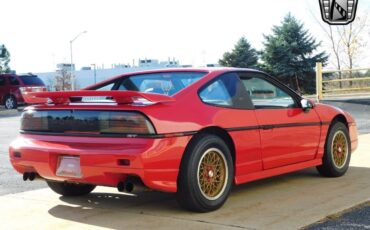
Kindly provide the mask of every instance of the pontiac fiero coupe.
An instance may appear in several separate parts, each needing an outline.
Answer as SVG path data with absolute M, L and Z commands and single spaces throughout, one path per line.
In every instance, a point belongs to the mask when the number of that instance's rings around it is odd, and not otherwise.
M 97 185 L 117 187 L 119 191 L 136 192 L 143 188 L 175 193 L 181 207 L 200 212 L 212 211 L 223 205 L 229 194 L 232 186 L 281 174 L 316 166 L 321 176 L 340 177 L 348 170 L 351 153 L 358 147 L 356 123 L 347 112 L 303 98 L 271 76 L 257 70 L 230 68 L 180 68 L 125 74 L 108 80 L 79 91 L 26 93 L 25 98 L 28 103 L 37 103 L 26 108 L 21 119 L 21 129 L 19 137 L 11 143 L 9 152 L 12 165 L 28 181 L 37 177 L 45 179 L 51 189 L 64 196 L 76 196 L 90 193 Z

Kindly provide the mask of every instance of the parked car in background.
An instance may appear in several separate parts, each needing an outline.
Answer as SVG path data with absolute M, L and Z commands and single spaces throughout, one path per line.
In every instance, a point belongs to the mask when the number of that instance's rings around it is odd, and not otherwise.
M 321 175 L 329 177 L 340 177 L 348 170 L 351 154 L 358 146 L 356 123 L 350 114 L 337 108 L 311 101 L 303 98 L 271 76 L 257 70 L 229 68 L 178 68 L 125 74 L 79 91 L 26 93 L 26 101 L 37 99 L 41 104 L 27 107 L 22 115 L 20 136 L 10 145 L 9 152 L 10 160 L 14 168 L 23 175 L 23 180 L 34 180 L 37 176 L 45 179 L 51 189 L 64 196 L 76 196 L 88 194 L 98 185 L 117 187 L 118 191 L 135 192 L 145 187 L 155 190 L 176 193 L 180 205 L 190 210 L 204 212 L 215 210 L 226 201 L 232 186 L 310 167 L 316 167 Z
M 4 74 L 0 74 L 0 103 L 7 109 L 13 109 L 17 108 L 18 104 L 24 104 L 24 100 L 22 94 L 26 92 L 39 92 L 46 91 L 45 85 L 41 79 L 35 75 L 30 74 L 26 75 Z

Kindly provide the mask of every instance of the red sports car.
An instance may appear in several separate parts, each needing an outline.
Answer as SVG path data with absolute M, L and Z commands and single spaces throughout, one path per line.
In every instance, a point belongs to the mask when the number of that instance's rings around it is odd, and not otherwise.
M 119 191 L 134 192 L 144 188 L 176 193 L 180 205 L 194 211 L 204 212 L 217 209 L 226 201 L 232 186 L 268 177 L 316 166 L 321 175 L 332 177 L 342 176 L 348 170 L 351 154 L 358 146 L 356 123 L 348 113 L 330 106 L 316 103 L 303 98 L 271 76 L 257 70 L 232 68 L 200 69 L 180 68 L 125 74 L 97 84 L 80 91 L 27 93 L 26 101 L 39 104 L 26 108 L 21 119 L 21 134 L 10 146 L 10 160 L 15 169 L 23 175 L 24 180 L 40 177 L 45 179 L 51 189 L 64 196 L 76 196 L 90 193 L 98 185 L 117 187 Z

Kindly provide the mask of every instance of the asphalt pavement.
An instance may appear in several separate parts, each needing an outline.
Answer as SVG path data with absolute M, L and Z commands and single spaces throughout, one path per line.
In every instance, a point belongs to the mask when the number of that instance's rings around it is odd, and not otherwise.
M 359 230 L 370 229 L 370 201 L 369 201 L 354 207 L 350 208 L 350 209 L 327 217 L 323 220 L 306 228 L 308 230 L 349 230 L 347 229 L 355 230 Z
M 359 133 L 362 134 L 370 133 L 370 98 L 360 98 L 356 99 L 337 99 L 325 100 L 321 101 L 321 103 L 328 104 L 339 108 L 350 113 L 355 119 L 358 129 Z
M 19 132 L 20 122 L 20 113 L 15 110 L 13 111 L 0 111 L 0 195 L 15 193 L 46 187 L 46 183 L 42 181 L 24 182 L 21 174 L 15 172 L 9 161 L 8 152 L 9 145 L 12 140 L 15 139 Z

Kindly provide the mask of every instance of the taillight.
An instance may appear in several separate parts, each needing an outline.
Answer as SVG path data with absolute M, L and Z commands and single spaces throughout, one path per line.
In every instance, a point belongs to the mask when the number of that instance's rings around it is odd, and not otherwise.
M 25 87 L 20 87 L 19 89 L 22 94 L 26 92 L 27 92 L 27 88 Z
M 44 86 L 38 86 L 30 87 L 32 86 L 27 86 L 25 87 L 20 87 L 19 89 L 22 94 L 23 94 L 27 92 L 42 92 L 47 91 L 46 87 Z
M 45 132 L 58 133 L 72 133 L 109 134 L 155 134 L 155 130 L 152 124 L 146 116 L 138 112 L 124 111 L 102 111 L 80 110 L 45 110 L 39 111 L 33 110 L 29 110 L 22 113 L 21 124 L 21 130 L 24 131 Z

